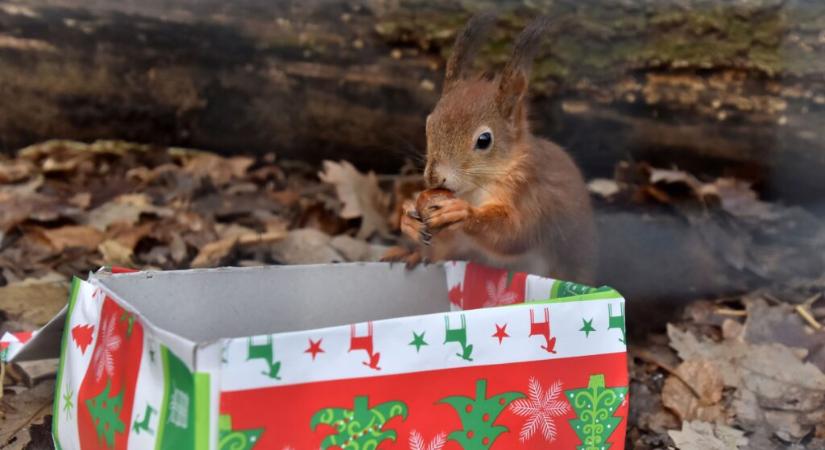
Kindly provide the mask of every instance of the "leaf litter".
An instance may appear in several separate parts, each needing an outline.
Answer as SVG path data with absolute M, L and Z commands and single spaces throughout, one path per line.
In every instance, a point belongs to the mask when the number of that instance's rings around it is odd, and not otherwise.
M 326 161 L 320 168 L 298 161 L 279 161 L 274 155 L 227 157 L 199 151 L 111 141 L 94 142 L 50 141 L 23 149 L 0 162 L 0 331 L 30 330 L 42 325 L 65 304 L 70 277 L 109 264 L 164 270 L 199 267 L 374 261 L 397 248 L 410 245 L 398 233 L 402 203 L 423 189 L 423 181 L 411 164 L 392 175 L 365 174 L 346 161 Z M 820 325 L 825 316 L 825 301 L 820 299 L 825 283 L 825 230 L 817 218 L 800 208 L 762 201 L 750 182 L 731 178 L 703 179 L 675 168 L 661 169 L 642 163 L 621 163 L 613 179 L 594 179 L 589 186 L 598 208 L 621 207 L 642 212 L 656 208 L 694 228 L 707 249 L 723 261 L 724 276 L 745 275 L 743 286 L 765 286 L 720 299 L 684 298 L 684 314 L 661 331 L 630 339 L 630 412 L 626 447 L 637 449 L 825 448 L 825 334 Z M 2 414 L 23 425 L 4 445 L 44 447 L 50 424 L 37 402 L 49 403 L 52 387 L 47 379 L 28 387 L 20 377 L 5 376 Z

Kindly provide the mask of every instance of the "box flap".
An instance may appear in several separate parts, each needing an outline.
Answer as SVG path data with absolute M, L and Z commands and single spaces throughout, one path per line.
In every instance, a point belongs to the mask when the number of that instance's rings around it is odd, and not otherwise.
M 413 316 L 449 310 L 444 267 L 439 264 L 408 270 L 402 265 L 393 266 L 383 263 L 350 263 L 345 264 L 206 269 L 118 274 L 95 274 L 96 283 L 157 327 L 193 342 L 206 343 L 222 338 L 240 337 L 261 334 L 297 331 L 404 316 Z
M 7 333 L 0 340 L 2 344 L 2 356 L 4 361 L 16 362 L 56 358 L 60 358 L 60 351 L 67 310 L 65 305 L 62 310 L 43 327 L 27 336 L 25 341 L 20 339 L 17 334 Z

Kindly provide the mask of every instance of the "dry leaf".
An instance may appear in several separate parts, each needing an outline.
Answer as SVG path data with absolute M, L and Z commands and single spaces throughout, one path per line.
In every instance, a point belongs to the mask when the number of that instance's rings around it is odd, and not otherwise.
M 132 265 L 133 249 L 125 246 L 116 240 L 107 239 L 98 246 L 98 249 L 102 256 L 105 263 L 112 265 L 121 265 L 128 266 Z
M 771 206 L 769 203 L 760 201 L 756 192 L 752 189 L 751 184 L 745 181 L 729 178 L 719 178 L 712 183 L 704 184 L 701 189 L 701 195 L 707 198 L 714 197 L 718 199 L 722 208 L 735 216 L 757 218 L 765 218 L 772 217 Z
M 242 226 L 235 223 L 227 224 L 216 224 L 215 229 L 216 232 L 221 239 L 236 238 L 240 236 L 247 235 L 253 235 L 257 233 L 254 230 L 247 227 Z
M 104 237 L 102 232 L 93 227 L 85 225 L 70 225 L 52 229 L 38 229 L 38 232 L 42 234 L 56 252 L 61 252 L 68 248 L 81 248 L 87 250 L 95 250 L 102 241 Z
M 136 226 L 123 222 L 115 222 L 107 229 L 106 238 L 117 242 L 125 248 L 133 251 L 140 240 L 153 233 L 157 228 L 158 224 L 149 222 Z
M 725 386 L 735 388 L 734 407 L 738 424 L 753 432 L 782 434 L 792 436 L 806 435 L 825 420 L 825 375 L 815 366 L 804 361 L 807 351 L 803 349 L 794 349 L 775 343 L 757 345 L 735 340 L 724 340 L 720 342 L 697 338 L 692 334 L 668 324 L 668 335 L 671 341 L 670 345 L 686 360 L 699 358 L 713 361 L 721 373 Z M 794 420 L 771 421 L 770 416 L 789 414 L 794 415 Z M 791 422 L 791 427 L 785 428 Z
M 157 207 L 153 205 L 150 198 L 145 194 L 124 194 L 90 211 L 84 222 L 102 231 L 106 231 L 109 226 L 116 222 L 120 222 L 128 224 L 135 224 L 139 219 L 141 214 L 146 213 L 150 213 L 162 217 L 170 217 L 173 213 L 170 209 L 166 208 Z
M 370 244 L 365 241 L 353 238 L 347 235 L 340 235 L 332 238 L 330 242 L 330 246 L 337 251 L 349 261 L 377 261 L 381 259 L 390 247 L 380 245 Z
M 672 430 L 667 433 L 673 440 L 676 446 L 680 450 L 736 450 L 745 446 L 748 444 L 748 439 L 744 437 L 744 432 L 721 424 L 714 424 L 698 421 L 691 422 L 683 422 L 681 431 Z
M 66 304 L 69 293 L 69 283 L 64 279 L 57 280 L 53 277 L 38 279 L 27 279 L 21 282 L 13 283 L 0 288 L 0 309 L 9 316 L 20 322 L 33 325 L 38 327 L 44 325 Z
M 723 383 L 722 377 L 715 365 L 711 362 L 703 359 L 686 360 L 675 369 L 681 379 L 671 375 L 665 381 L 662 391 L 662 401 L 664 405 L 676 414 L 682 421 L 689 420 L 699 420 L 707 422 L 713 422 L 724 421 L 725 417 L 723 406 L 717 403 L 722 399 Z M 690 384 L 693 390 L 686 386 L 682 380 Z M 699 394 L 699 398 L 694 394 L 694 390 Z
M 330 245 L 331 237 L 317 230 L 306 228 L 304 229 L 292 230 L 286 238 L 272 246 L 272 255 L 275 260 L 285 264 L 318 264 L 340 262 L 345 261 L 345 258 Z
M 759 395 L 780 400 L 784 398 L 788 405 L 800 408 L 811 404 L 806 401 L 801 403 L 794 401 L 806 390 L 819 393 L 819 397 L 825 397 L 825 374 L 812 364 L 803 362 L 806 353 L 803 349 L 801 356 L 790 348 L 777 343 L 755 345 L 731 340 L 717 342 L 699 339 L 689 332 L 680 330 L 668 323 L 668 335 L 671 341 L 670 346 L 675 349 L 683 360 L 698 359 L 712 360 L 722 375 L 725 386 L 750 388 Z
M 0 160 L 0 184 L 16 183 L 30 177 L 33 173 L 35 169 L 34 165 L 30 162 L 25 160 L 16 159 L 11 161 L 5 160 Z
M 71 205 L 81 209 L 85 209 L 90 206 L 92 197 L 90 193 L 86 192 L 85 192 L 75 194 L 67 200 L 70 205 Z
M 254 159 L 246 157 L 237 157 L 225 158 L 217 155 L 206 153 L 200 153 L 185 162 L 183 167 L 183 171 L 199 177 L 208 177 L 218 186 L 222 186 L 227 184 L 233 179 L 242 178 L 246 173 L 250 166 L 254 163 Z
M 366 175 L 360 173 L 348 162 L 337 163 L 330 161 L 324 161 L 324 170 L 318 174 L 321 180 L 335 186 L 336 192 L 343 205 L 339 215 L 343 218 L 348 219 L 361 218 L 362 220 L 357 236 L 362 239 L 366 239 L 376 232 L 383 236 L 388 235 L 389 231 L 387 222 L 388 212 L 385 196 L 379 187 L 377 178 L 372 171 Z
M 188 253 L 187 247 L 185 243 L 178 233 L 173 232 L 169 234 L 171 235 L 170 240 L 169 247 L 170 255 L 176 264 L 180 264 L 187 257 Z
M 215 267 L 219 265 L 221 261 L 229 255 L 235 247 L 238 239 L 237 237 L 231 237 L 208 243 L 202 247 L 195 258 L 190 265 L 193 268 Z

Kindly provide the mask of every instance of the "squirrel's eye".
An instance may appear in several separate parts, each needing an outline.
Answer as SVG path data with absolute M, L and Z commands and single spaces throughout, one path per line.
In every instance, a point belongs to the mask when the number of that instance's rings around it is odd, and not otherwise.
M 478 136 L 475 146 L 475 150 L 485 150 L 489 149 L 492 143 L 492 134 L 489 132 L 483 132 Z

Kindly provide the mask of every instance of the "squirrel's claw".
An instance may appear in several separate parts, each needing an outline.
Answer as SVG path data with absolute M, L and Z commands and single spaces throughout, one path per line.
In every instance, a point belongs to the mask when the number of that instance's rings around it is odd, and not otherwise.
M 423 220 L 427 230 L 438 230 L 463 221 L 469 217 L 471 213 L 471 206 L 464 200 L 456 198 L 443 200 L 429 209 L 429 213 Z M 436 211 L 432 211 L 433 207 L 437 207 Z
M 405 248 L 396 246 L 389 249 L 387 251 L 381 259 L 382 262 L 389 262 L 391 265 L 402 261 L 407 269 L 412 269 L 421 264 L 424 260 L 421 254 L 418 250 L 409 250 Z

